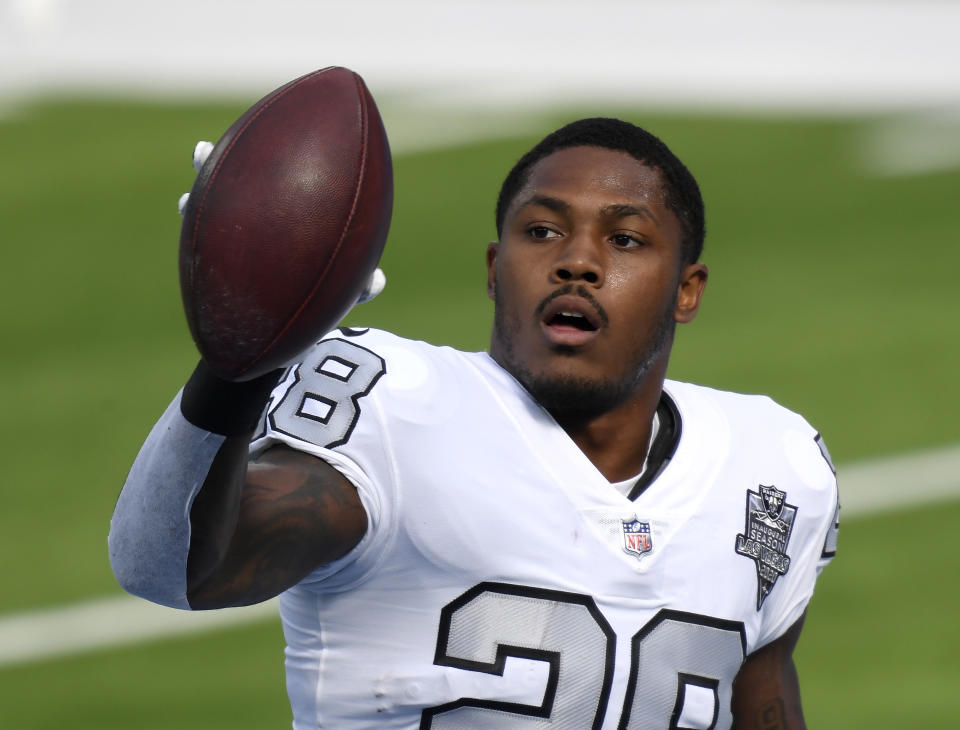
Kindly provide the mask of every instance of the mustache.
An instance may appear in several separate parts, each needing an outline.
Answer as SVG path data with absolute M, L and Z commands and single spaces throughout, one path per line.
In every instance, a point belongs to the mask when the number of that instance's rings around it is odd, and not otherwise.
M 600 304 L 587 288 L 582 285 L 567 284 L 553 292 L 542 301 L 537 307 L 535 312 L 538 319 L 542 317 L 545 310 L 553 300 L 559 297 L 571 294 L 575 294 L 589 302 L 597 314 L 603 325 L 607 325 L 609 321 L 608 315 Z

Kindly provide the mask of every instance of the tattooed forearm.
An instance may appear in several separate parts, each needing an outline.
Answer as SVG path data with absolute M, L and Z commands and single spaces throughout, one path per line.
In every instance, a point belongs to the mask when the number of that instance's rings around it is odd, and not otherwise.
M 805 726 L 801 716 L 790 720 L 782 698 L 774 698 L 756 708 L 749 717 L 738 719 L 734 724 L 734 730 L 804 730 Z
M 223 558 L 214 571 L 191 588 L 190 601 L 193 607 L 208 607 L 247 604 L 267 599 L 295 584 L 317 567 L 343 556 L 362 538 L 366 528 L 366 515 L 355 489 L 338 471 L 314 457 L 279 446 L 247 468 L 234 531 Z
M 366 523 L 365 514 L 353 487 L 327 466 L 321 470 L 288 470 L 278 475 L 276 469 L 266 474 L 252 473 L 242 501 L 240 527 L 235 537 L 237 555 L 242 556 L 251 582 L 250 587 L 260 586 L 271 591 L 278 585 L 285 587 L 297 582 L 318 566 L 342 557 L 362 536 Z
M 750 655 L 744 663 L 734 683 L 732 706 L 735 730 L 805 730 L 798 676 L 792 656 L 804 622 L 802 615 L 782 636 Z
M 764 706 L 759 709 L 756 715 L 756 726 L 757 730 L 788 730 L 784 709 L 784 704 L 781 698 L 776 698 Z

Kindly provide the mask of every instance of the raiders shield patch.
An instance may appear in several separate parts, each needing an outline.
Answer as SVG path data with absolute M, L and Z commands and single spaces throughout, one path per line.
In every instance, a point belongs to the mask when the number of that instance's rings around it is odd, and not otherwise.
M 790 563 L 786 551 L 797 510 L 795 506 L 786 503 L 786 493 L 773 486 L 759 485 L 759 493 L 748 490 L 747 495 L 745 533 L 737 535 L 735 548 L 737 553 L 755 560 L 758 578 L 757 611 L 772 590 L 777 579 L 788 571 Z

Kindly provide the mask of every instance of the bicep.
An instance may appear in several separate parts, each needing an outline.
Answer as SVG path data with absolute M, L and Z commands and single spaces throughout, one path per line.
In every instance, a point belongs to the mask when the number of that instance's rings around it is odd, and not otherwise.
M 732 706 L 735 730 L 804 730 L 806 726 L 803 717 L 798 677 L 793 658 L 793 651 L 802 629 L 803 615 L 784 635 L 747 657 L 734 682 Z
M 192 608 L 215 608 L 256 603 L 271 598 L 300 581 L 316 568 L 343 556 L 359 543 L 367 528 L 366 513 L 355 488 L 341 473 L 319 458 L 278 445 L 247 465 L 239 501 L 236 525 L 221 557 L 213 568 L 193 577 L 188 590 L 188 599 Z

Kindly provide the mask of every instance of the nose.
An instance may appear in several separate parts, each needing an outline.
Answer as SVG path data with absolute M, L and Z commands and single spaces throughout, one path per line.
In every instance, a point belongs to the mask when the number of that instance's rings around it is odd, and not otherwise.
M 565 245 L 560 248 L 558 256 L 552 268 L 551 277 L 556 283 L 563 283 L 581 281 L 596 286 L 602 285 L 604 277 L 604 269 L 600 256 L 599 247 L 592 242 L 587 235 L 569 236 Z

